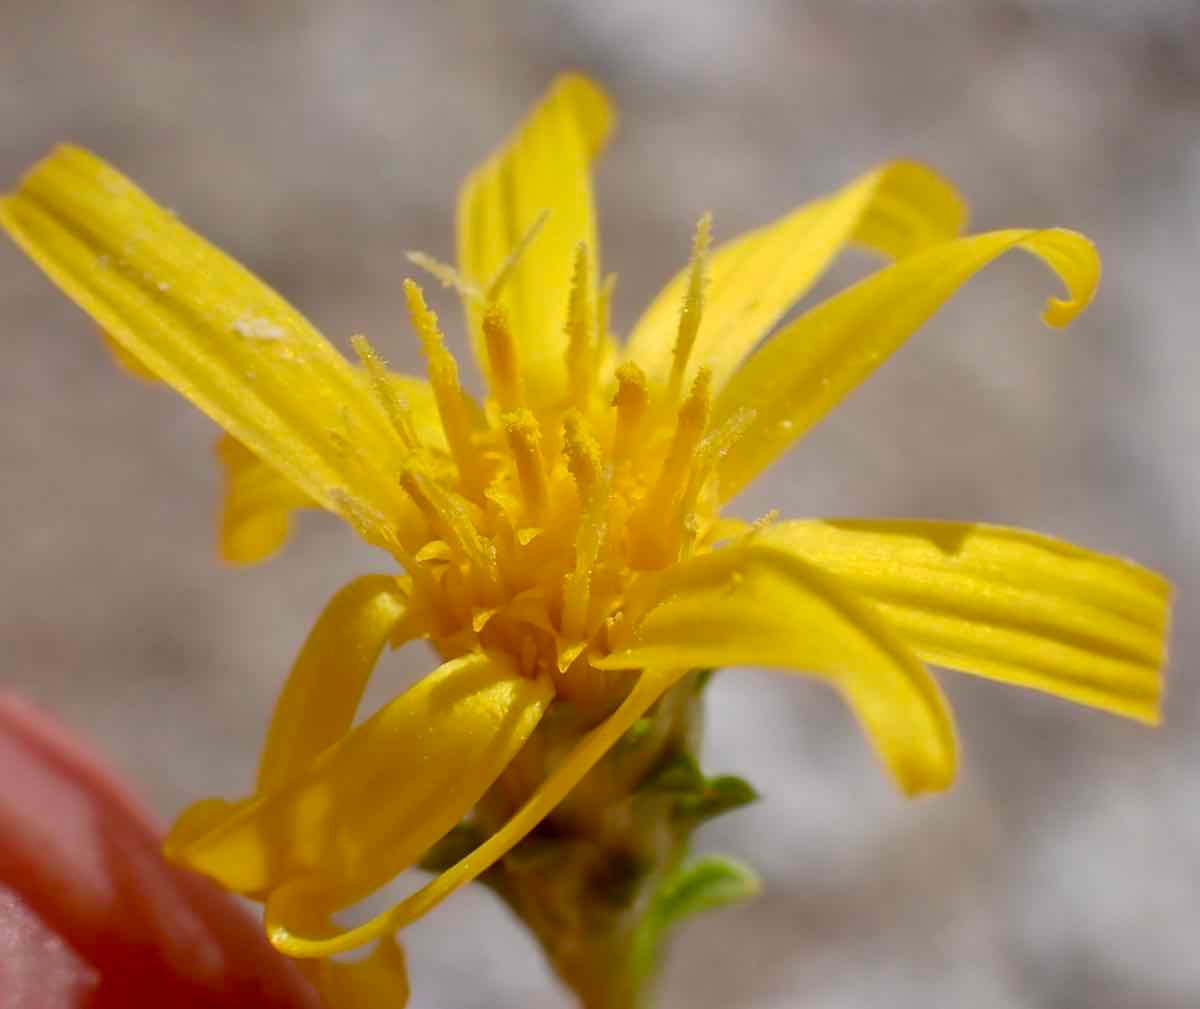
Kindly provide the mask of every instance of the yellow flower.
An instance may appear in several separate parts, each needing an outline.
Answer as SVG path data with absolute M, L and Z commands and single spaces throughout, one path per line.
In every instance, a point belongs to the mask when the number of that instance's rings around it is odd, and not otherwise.
M 884 166 L 762 228 L 709 251 L 709 219 L 699 224 L 690 263 L 650 305 L 623 344 L 608 332 L 612 280 L 601 280 L 590 170 L 613 124 L 608 98 L 586 79 L 559 79 L 507 143 L 467 180 L 458 208 L 459 268 L 417 258 L 463 296 L 472 343 L 489 385 L 485 404 L 470 399 L 418 286 L 405 283 L 408 309 L 428 362 L 428 380 L 392 374 L 364 337 L 352 340 L 360 364 L 350 364 L 292 307 L 89 152 L 63 146 L 34 168 L 0 210 L 7 231 L 103 329 L 124 360 L 174 387 L 229 432 L 219 450 L 228 478 L 221 546 L 231 561 L 258 561 L 282 544 L 292 510 L 313 505 L 337 513 L 404 571 L 361 577 L 336 594 L 306 643 L 275 710 L 254 794 L 235 804 L 212 799 L 188 810 L 170 834 L 168 854 L 265 905 L 271 939 L 287 954 L 317 959 L 384 937 L 379 953 L 358 971 L 326 961 L 326 985 L 383 983 L 403 974 L 393 933 L 488 868 L 542 820 L 686 670 L 757 664 L 817 675 L 840 690 L 898 785 L 909 794 L 946 788 L 956 768 L 952 718 L 924 662 L 1034 688 L 1150 723 L 1158 718 L 1169 588 L 1145 569 L 1034 534 L 982 525 L 914 520 L 739 522 L 719 515 L 724 505 L 860 383 L 974 273 L 1010 248 L 1035 254 L 1064 280 L 1068 297 L 1048 302 L 1046 322 L 1065 326 L 1092 298 L 1100 269 L 1089 241 L 1070 230 L 1006 230 L 959 237 L 966 213 L 954 189 L 928 169 L 908 162 Z M 330 918 L 410 866 L 475 806 L 522 748 L 551 706 L 569 702 L 590 714 L 592 726 L 493 837 L 415 894 L 357 928 L 338 929 Z M 357 728 L 354 714 L 382 647 L 426 637 L 445 663 Z M 864 246 L 894 261 L 762 341 L 847 243 Z

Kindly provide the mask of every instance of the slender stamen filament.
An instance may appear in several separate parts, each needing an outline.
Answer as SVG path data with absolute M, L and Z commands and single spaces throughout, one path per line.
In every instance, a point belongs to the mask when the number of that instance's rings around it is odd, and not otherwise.
M 593 385 L 595 366 L 595 352 L 593 332 L 595 317 L 591 287 L 591 267 L 586 244 L 581 242 L 577 247 L 567 308 L 566 334 L 567 338 L 566 367 L 571 398 L 579 406 L 586 407 L 589 391 Z
M 365 368 L 373 396 L 388 418 L 405 447 L 410 450 L 415 449 L 419 444 L 409 408 L 397 395 L 389 376 L 386 364 L 364 335 L 351 336 L 352 347 Z
M 550 209 L 543 209 L 535 218 L 501 265 L 499 269 L 486 288 L 486 300 L 490 303 L 496 301 L 512 273 L 530 244 L 543 227 L 550 214 Z
M 424 270 L 441 283 L 443 287 L 455 290 L 461 296 L 471 301 L 483 302 L 483 291 L 479 286 L 466 279 L 455 267 L 421 251 L 409 251 L 404 254 L 410 262 Z
M 710 411 L 712 374 L 708 368 L 702 368 L 694 381 L 688 396 L 680 408 L 675 433 L 655 489 L 655 494 L 670 493 L 671 489 L 680 487 L 694 457 L 697 448 L 705 432 Z
M 677 554 L 682 531 L 680 510 L 694 464 L 697 448 L 705 432 L 710 411 L 712 374 L 708 368 L 702 368 L 695 379 L 691 390 L 679 410 L 675 432 L 655 484 L 630 520 L 630 540 L 636 566 L 652 567 L 667 563 Z
M 482 492 L 485 481 L 481 460 L 471 440 L 471 427 L 466 395 L 460 384 L 457 363 L 445 346 L 436 315 L 427 306 L 420 287 L 411 280 L 405 280 L 404 289 L 411 321 L 421 341 L 428 363 L 428 372 L 439 414 L 449 447 L 457 465 L 464 490 L 474 498 Z
M 564 418 L 564 453 L 567 458 L 568 469 L 577 484 L 583 506 L 576 541 L 576 558 L 574 571 L 567 574 L 564 580 L 562 629 L 563 637 L 572 642 L 579 642 L 585 634 L 590 598 L 590 582 L 606 532 L 606 507 L 610 493 L 607 475 L 602 473 L 599 447 L 586 428 L 578 414 L 570 413 Z
M 668 389 L 668 402 L 673 403 L 678 400 L 691 354 L 695 343 L 702 317 L 708 251 L 711 241 L 712 214 L 706 212 L 698 222 L 693 241 L 688 284 L 680 316 Z
M 691 555 L 700 532 L 700 520 L 697 511 L 698 502 L 705 485 L 711 482 L 715 468 L 721 459 L 745 432 L 756 415 L 752 409 L 743 408 L 714 430 L 705 435 L 696 450 L 690 476 L 680 504 L 683 532 L 680 548 L 680 560 Z
M 454 553 L 470 564 L 481 580 L 480 589 L 490 598 L 490 590 L 497 585 L 498 579 L 493 550 L 480 534 L 470 510 L 469 503 L 441 487 L 422 470 L 411 467 L 402 471 L 399 478 L 401 485 Z

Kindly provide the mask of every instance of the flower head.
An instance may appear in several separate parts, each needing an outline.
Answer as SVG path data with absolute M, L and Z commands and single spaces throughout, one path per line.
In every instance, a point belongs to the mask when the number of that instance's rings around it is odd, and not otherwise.
M 949 711 L 924 662 L 1040 689 L 1148 722 L 1157 719 L 1168 595 L 1164 581 L 1137 566 L 1026 532 L 972 524 L 913 520 L 742 522 L 721 516 L 722 507 L 864 379 L 975 272 L 1011 248 L 1036 255 L 1063 279 L 1068 295 L 1048 303 L 1046 322 L 1064 326 L 1092 299 L 1100 268 L 1093 246 L 1074 231 L 1014 229 L 960 237 L 965 209 L 949 183 L 916 163 L 889 164 L 734 241 L 711 248 L 709 217 L 699 221 L 688 266 L 666 286 L 622 343 L 609 330 L 613 281 L 602 276 L 589 171 L 612 126 L 609 100 L 587 80 L 561 78 L 506 143 L 466 181 L 458 209 L 459 266 L 413 258 L 461 294 L 476 355 L 488 382 L 485 403 L 470 398 L 419 286 L 407 280 L 403 295 L 427 362 L 427 380 L 392 373 L 366 337 L 352 339 L 357 365 L 342 357 L 292 306 L 190 231 L 94 154 L 62 147 L 33 169 L 0 209 L 7 230 L 138 368 L 175 387 L 228 431 L 219 451 L 228 476 L 222 545 L 231 561 L 258 561 L 283 543 L 292 510 L 316 505 L 338 514 L 400 569 L 357 579 L 336 595 L 312 631 L 277 705 L 253 795 L 239 802 L 204 801 L 181 817 L 167 844 L 171 856 L 266 904 L 268 933 L 283 951 L 318 958 L 388 936 L 505 856 L 687 670 L 753 664 L 813 674 L 839 688 L 898 785 L 909 794 L 945 788 L 954 776 L 955 744 Z M 521 787 L 511 816 L 481 845 L 398 906 L 351 930 L 333 925 L 331 915 L 379 888 L 452 830 L 516 762 L 549 710 L 569 704 L 584 714 L 586 730 L 542 779 Z M 425 637 L 444 664 L 356 728 L 355 711 L 382 647 Z M 765 338 L 846 244 L 863 245 L 893 262 Z

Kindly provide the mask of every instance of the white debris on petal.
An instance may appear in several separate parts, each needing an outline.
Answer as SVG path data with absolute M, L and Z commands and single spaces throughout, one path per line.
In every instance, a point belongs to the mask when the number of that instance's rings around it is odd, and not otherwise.
M 286 331 L 280 326 L 266 319 L 251 317 L 245 317 L 234 321 L 232 328 L 239 335 L 249 339 L 268 341 L 280 341 L 286 338 Z

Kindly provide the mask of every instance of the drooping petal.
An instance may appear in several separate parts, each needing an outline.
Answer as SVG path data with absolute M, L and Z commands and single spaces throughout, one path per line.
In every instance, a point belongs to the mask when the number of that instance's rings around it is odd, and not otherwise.
M 873 603 L 882 616 L 923 660 L 969 673 L 1038 689 L 1146 722 L 1158 722 L 1170 597 L 1169 585 L 1157 575 L 1131 563 L 1028 532 L 985 525 L 913 520 L 788 521 L 764 531 L 763 538 L 829 571 Z
M 278 789 L 327 748 L 349 733 L 361 698 L 385 643 L 395 646 L 418 635 L 419 626 L 407 607 L 408 592 L 396 575 L 368 575 L 345 585 L 330 601 L 309 634 L 278 699 L 260 761 L 256 794 L 235 802 L 210 797 L 192 804 L 177 817 L 166 846 L 169 853 L 185 848 L 195 840 L 230 822 L 263 795 Z
M 508 141 L 468 178 L 460 194 L 458 209 L 458 258 L 465 278 L 486 289 L 539 216 L 549 210 L 543 226 L 521 255 L 519 264 L 504 284 L 499 298 L 518 343 L 525 388 L 535 404 L 553 401 L 565 385 L 566 313 L 575 249 L 581 241 L 587 245 L 593 275 L 599 252 L 589 167 L 604 145 L 615 117 L 608 98 L 598 86 L 584 78 L 572 74 L 559 78 Z M 480 362 L 488 361 L 481 339 L 482 304 L 467 297 L 465 307 Z
M 955 745 L 951 716 L 937 684 L 915 656 L 869 605 L 835 579 L 792 552 L 752 535 L 739 543 L 682 562 L 649 579 L 630 607 L 631 635 L 626 643 L 616 643 L 613 654 L 594 663 L 600 668 L 679 667 L 702 669 L 736 665 L 761 665 L 816 674 L 839 688 L 899 786 L 908 794 L 943 789 L 951 783 L 955 767 Z
M 1081 235 L 1063 229 L 1019 230 L 984 233 L 948 242 L 907 257 L 834 296 L 783 329 L 744 364 L 715 402 L 713 424 L 720 424 L 742 411 L 752 411 L 752 422 L 719 464 L 720 493 L 727 501 L 861 382 L 974 273 L 1009 249 L 1021 248 L 1043 260 L 1060 275 L 1069 292 L 1068 300 L 1050 299 L 1043 319 L 1052 326 L 1064 326 L 1091 301 L 1099 278 L 1099 259 L 1092 244 Z
M 276 705 L 259 765 L 257 789 L 261 795 L 281 787 L 315 757 L 350 731 L 360 701 L 385 644 L 409 638 L 412 629 L 403 626 L 408 615 L 406 592 L 395 575 L 372 575 L 358 578 L 341 589 L 328 604 L 308 636 Z
M 199 836 L 167 839 L 168 856 L 241 893 L 262 897 L 285 883 L 313 888 L 315 905 L 322 903 L 331 911 L 355 903 L 411 864 L 470 810 L 532 733 L 554 693 L 548 680 L 523 677 L 503 655 L 472 654 L 444 664 L 294 774 L 283 776 L 282 786 L 234 808 L 233 813 Z
M 913 162 L 897 162 L 874 170 L 827 197 L 805 204 L 767 227 L 747 233 L 720 247 L 711 257 L 702 318 L 684 381 L 689 383 L 700 366 L 712 368 L 715 388 L 720 389 L 747 355 L 791 307 L 804 296 L 838 254 L 850 241 L 862 244 L 897 259 L 956 236 L 966 222 L 966 207 L 951 185 L 929 169 Z M 666 382 L 672 363 L 672 353 L 689 274 L 687 269 L 676 275 L 651 304 L 631 332 L 625 357 L 636 362 L 653 382 Z
M 376 575 L 359 578 L 342 589 L 331 601 L 310 633 L 277 704 L 259 767 L 258 790 L 261 795 L 279 788 L 324 750 L 349 731 L 368 680 L 385 643 L 397 644 L 416 630 L 407 626 L 406 594 L 395 576 Z M 392 936 L 385 936 L 369 957 L 357 962 L 312 961 L 301 964 L 326 1005 L 338 1009 L 371 1009 L 377 1005 L 404 1006 L 409 993 L 404 953 Z M 216 828 L 247 805 L 207 800 L 192 807 L 179 819 L 171 835 L 176 846 Z
M 27 174 L 18 190 L 0 202 L 0 222 L 33 260 L 130 355 L 177 390 L 321 505 L 345 517 L 374 542 L 388 542 L 388 515 L 402 496 L 394 481 L 401 448 L 378 404 L 369 397 L 351 365 L 291 306 L 241 266 L 204 241 L 98 157 L 77 147 L 59 147 Z
M 265 917 L 268 936 L 277 949 L 291 956 L 305 958 L 330 956 L 349 951 L 406 926 L 429 911 L 456 890 L 485 872 L 534 829 L 568 794 L 633 725 L 687 670 L 645 669 L 618 710 L 584 736 L 508 822 L 488 840 L 421 889 L 362 925 L 344 930 L 332 929 L 323 922 L 313 922 L 312 895 L 303 886 L 279 888 L 268 901 Z

